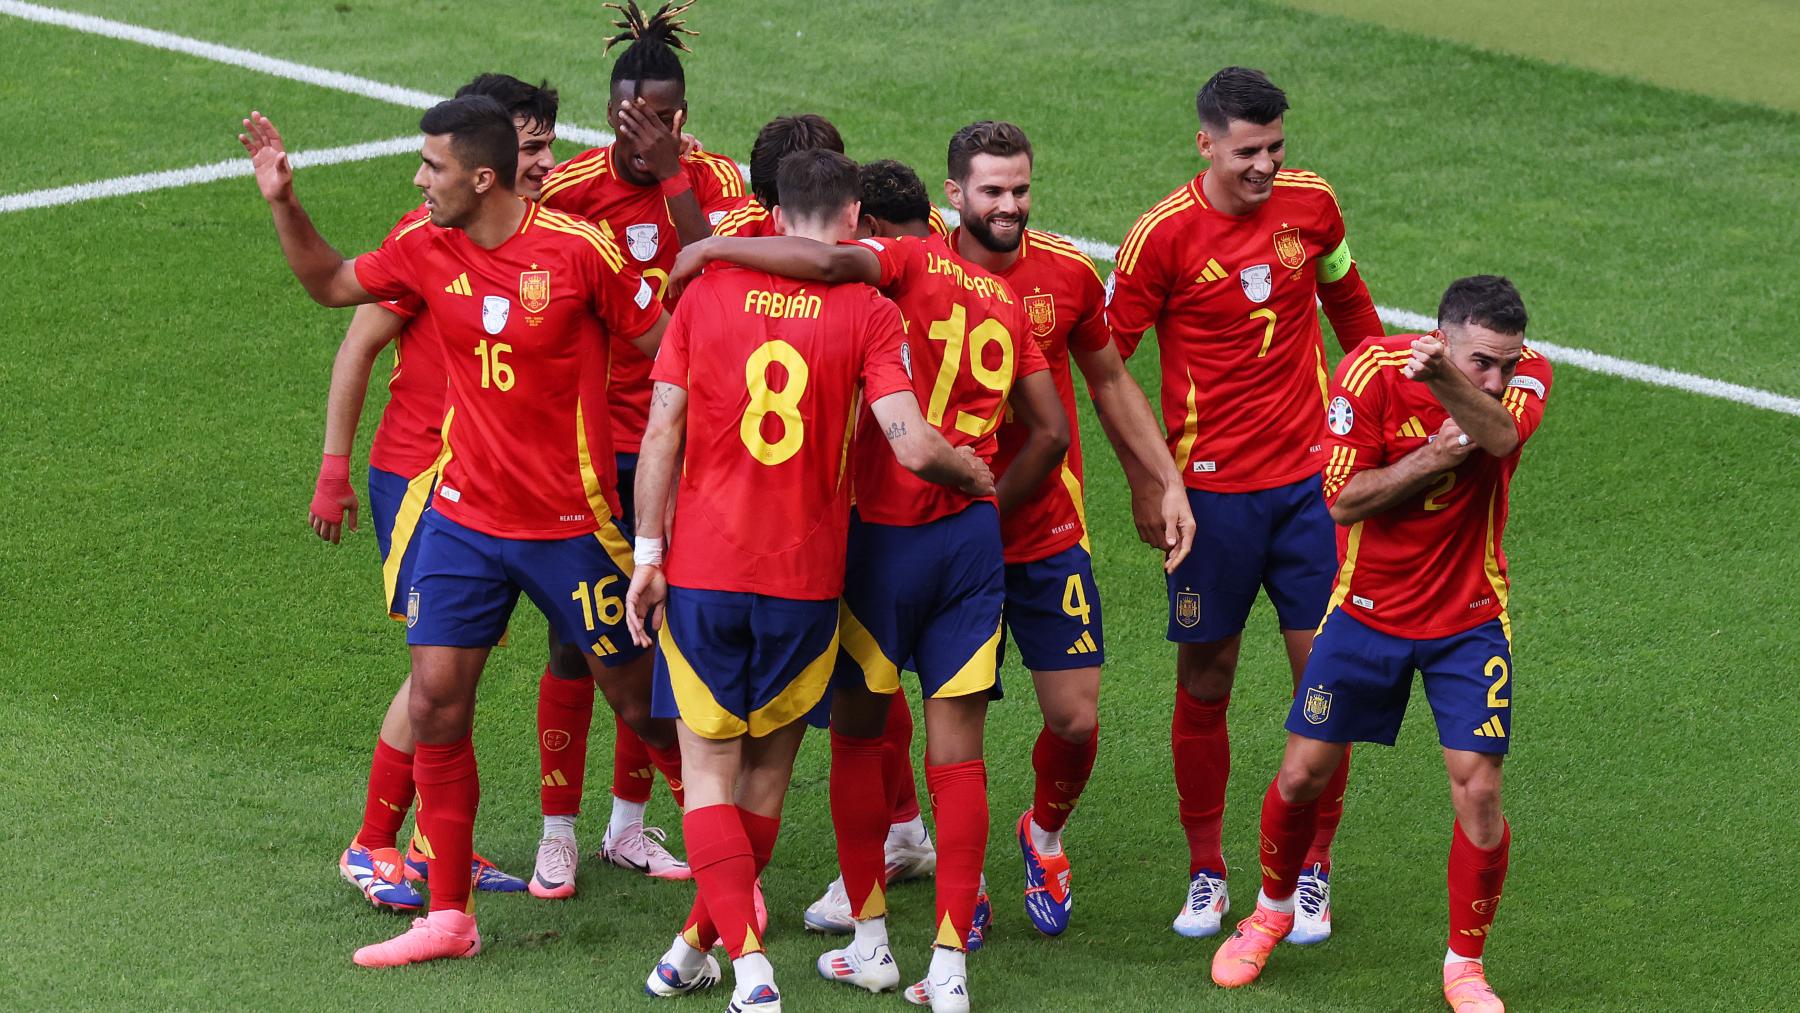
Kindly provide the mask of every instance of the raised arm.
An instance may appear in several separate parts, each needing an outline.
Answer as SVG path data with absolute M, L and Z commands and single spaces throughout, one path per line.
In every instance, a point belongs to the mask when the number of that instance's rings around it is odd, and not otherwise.
M 310 526 L 321 539 L 337 544 L 340 540 L 345 510 L 349 512 L 349 530 L 357 531 L 358 501 L 348 479 L 348 459 L 351 454 L 372 367 L 381 350 L 391 343 L 405 326 L 404 317 L 375 305 L 358 306 L 334 360 L 329 388 L 321 465 L 309 511 Z
M 619 135 L 633 145 L 659 182 L 670 217 L 680 242 L 684 244 L 695 242 L 710 235 L 711 231 L 700 203 L 687 177 L 682 161 L 687 138 L 680 132 L 685 113 L 677 112 L 673 129 L 663 124 L 641 97 L 623 102 L 618 109 Z
M 993 476 L 987 465 L 968 448 L 952 448 L 937 430 L 926 423 L 918 407 L 916 396 L 910 391 L 898 391 L 872 402 L 870 407 L 899 463 L 920 478 L 961 491 L 973 497 L 986 497 L 995 493 Z
M 1059 466 L 1070 443 L 1069 423 L 1048 370 L 1039 370 L 1018 379 L 1011 390 L 1009 404 L 1016 420 L 1026 426 L 1026 440 L 1004 474 L 994 485 L 1000 513 L 1006 514 L 1031 495 Z
M 1165 570 L 1171 572 L 1189 554 L 1196 527 L 1183 482 L 1143 391 L 1125 367 L 1116 345 L 1109 343 L 1095 350 L 1071 348 L 1072 356 L 1087 381 L 1100 422 L 1122 466 L 1132 492 L 1134 522 L 1142 541 L 1165 552 Z
M 1497 457 L 1509 456 L 1519 445 L 1519 429 L 1513 417 L 1497 398 L 1488 395 L 1474 385 L 1464 373 L 1448 359 L 1444 339 L 1435 332 L 1414 340 L 1411 345 L 1411 358 L 1401 371 L 1406 377 L 1426 384 L 1473 445 Z
M 358 282 L 351 259 L 346 259 L 321 236 L 293 192 L 291 167 L 282 138 L 272 122 L 255 110 L 243 123 L 245 132 L 238 135 L 252 161 L 259 190 L 270 207 L 278 237 L 291 269 L 313 299 L 325 306 L 341 307 L 376 301 Z
M 857 244 L 828 244 L 797 236 L 751 238 L 713 236 L 682 248 L 670 273 L 670 285 L 684 284 L 709 263 L 722 260 L 786 277 L 833 283 L 861 282 L 873 285 L 880 281 L 880 262 L 873 251 Z
M 1420 493 L 1439 475 L 1455 468 L 1477 449 L 1453 419 L 1447 419 L 1440 427 L 1435 439 L 1389 465 L 1360 471 L 1350 478 L 1328 507 L 1336 524 L 1347 526 L 1384 512 Z

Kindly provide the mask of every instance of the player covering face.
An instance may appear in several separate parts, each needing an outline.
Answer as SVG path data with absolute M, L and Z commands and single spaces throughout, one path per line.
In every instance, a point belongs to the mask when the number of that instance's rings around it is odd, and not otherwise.
M 1393 745 L 1417 669 L 1437 722 L 1455 815 L 1449 851 L 1449 934 L 1443 973 L 1444 998 L 1458 1013 L 1499 1013 L 1504 1007 L 1486 982 L 1483 953 L 1503 890 L 1511 834 L 1500 807 L 1501 769 L 1512 731 L 1513 677 L 1506 563 L 1501 544 L 1519 451 L 1540 424 L 1552 379 L 1548 359 L 1524 345 L 1525 309 L 1516 289 L 1502 277 L 1480 276 L 1453 282 L 1440 304 L 1438 332 L 1367 340 L 1342 361 L 1333 380 L 1325 494 L 1338 527 L 1338 579 L 1287 721 L 1288 742 L 1280 770 L 1264 796 L 1261 820 L 1261 886 L 1255 911 L 1214 955 L 1213 978 L 1233 988 L 1254 980 L 1294 921 L 1302 862 L 1315 830 L 1319 804 L 1352 739 Z
M 397 939 L 357 951 L 359 964 L 385 966 L 477 954 L 481 945 L 468 900 L 472 826 L 480 792 L 469 733 L 476 686 L 488 653 L 503 633 L 520 590 L 527 591 L 565 639 L 587 642 L 598 672 L 640 654 L 626 639 L 621 616 L 611 616 L 594 601 L 605 586 L 623 583 L 630 573 L 629 547 L 616 521 L 608 427 L 588 422 L 604 411 L 607 335 L 627 336 L 652 352 L 667 320 L 643 280 L 626 269 L 621 253 L 598 229 L 515 196 L 509 186 L 517 167 L 517 135 L 507 109 L 487 96 L 467 96 L 434 106 L 422 119 L 421 167 L 415 177 L 431 215 L 395 233 L 377 250 L 349 261 L 322 239 L 297 200 L 281 136 L 266 118 L 254 112 L 241 135 L 291 268 L 315 301 L 336 307 L 411 296 L 424 300 L 438 330 L 449 375 L 443 432 L 449 459 L 424 525 L 407 613 L 413 667 L 409 711 L 417 746 L 413 765 L 431 888 L 431 914 Z
M 330 382 L 322 463 L 309 512 L 311 527 L 321 538 L 337 544 L 347 510 L 350 530 L 357 530 L 358 501 L 348 479 L 350 453 L 375 358 L 391 343 L 395 348 L 395 367 L 389 382 L 389 401 L 371 445 L 369 479 L 371 506 L 384 565 L 385 605 L 392 618 L 405 619 L 420 522 L 439 478 L 446 376 L 441 351 L 421 300 L 407 299 L 358 306 L 337 355 Z M 387 708 L 371 761 L 362 826 L 340 859 L 340 874 L 375 905 L 401 911 L 416 910 L 424 901 L 407 880 L 424 877 L 427 862 L 415 836 L 404 863 L 396 847 L 398 834 L 416 794 L 412 771 L 415 748 L 408 711 L 411 678 L 404 680 Z M 546 85 L 533 86 L 509 75 L 484 73 L 459 90 L 457 95 L 486 95 L 499 101 L 512 115 L 519 146 L 514 192 L 533 198 L 554 161 L 552 150 L 558 95 Z M 524 881 L 504 873 L 476 854 L 476 883 L 483 890 L 525 890 Z M 423 207 L 402 218 L 396 231 L 427 212 Z
M 707 951 L 721 937 L 734 963 L 733 1009 L 780 1010 L 781 999 L 755 923 L 752 887 L 773 846 L 792 765 L 808 717 L 821 718 L 840 644 L 838 595 L 843 591 L 850 494 L 845 450 L 859 390 L 871 413 L 865 427 L 906 474 L 972 498 L 992 495 L 991 474 L 978 457 L 949 444 L 923 421 L 906 369 L 900 318 L 894 307 L 862 286 L 821 286 L 765 272 L 720 268 L 686 290 L 653 375 L 657 385 L 637 477 L 642 529 L 627 610 L 635 640 L 646 647 L 657 633 L 657 713 L 678 715 L 688 800 L 684 828 L 699 895 L 687 924 L 645 984 L 651 994 L 674 995 L 714 985 L 720 976 Z M 857 217 L 855 165 L 836 153 L 814 151 L 791 154 L 781 167 L 781 228 L 823 249 L 851 236 Z M 662 524 L 680 471 L 671 532 Z

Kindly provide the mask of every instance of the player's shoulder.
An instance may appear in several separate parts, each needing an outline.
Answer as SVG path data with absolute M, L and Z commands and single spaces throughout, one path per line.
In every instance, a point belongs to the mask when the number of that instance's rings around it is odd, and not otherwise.
M 1044 262 L 1054 270 L 1073 275 L 1082 280 L 1091 277 L 1097 282 L 1101 280 L 1093 260 L 1069 239 L 1054 233 L 1028 228 L 1026 232 L 1026 242 L 1031 253 L 1044 255 Z
M 724 217 L 714 226 L 714 234 L 721 236 L 736 236 L 750 231 L 769 219 L 770 214 L 754 197 L 750 197 L 739 207 L 726 213 Z
M 540 192 L 540 199 L 546 199 L 557 193 L 582 184 L 590 184 L 610 173 L 610 148 L 602 147 L 590 149 L 554 167 L 546 176 Z
M 1411 357 L 1411 343 L 1420 336 L 1415 334 L 1374 336 L 1368 338 L 1347 354 L 1339 365 L 1338 383 L 1354 396 L 1360 397 L 1367 392 L 1372 384 L 1391 382 Z
M 682 165 L 694 183 L 712 183 L 722 195 L 728 197 L 742 196 L 745 191 L 743 176 L 735 160 L 717 153 L 701 150 L 684 157 Z
M 1139 216 L 1121 244 L 1115 259 L 1116 266 L 1126 274 L 1130 274 L 1147 244 L 1164 239 L 1178 232 L 1182 223 L 1206 206 L 1198 191 L 1198 178 L 1185 183 L 1156 203 Z
M 949 238 L 951 230 L 941 212 L 935 205 L 930 205 L 928 210 L 927 225 L 932 234 L 944 238 Z
M 1278 170 L 1272 183 L 1273 195 L 1284 202 L 1328 212 L 1332 214 L 1338 213 L 1338 202 L 1335 190 L 1322 176 L 1308 170 L 1284 168 Z
M 527 208 L 527 217 L 521 228 L 522 233 L 535 232 L 539 242 L 554 246 L 564 247 L 580 253 L 590 248 L 599 254 L 614 271 L 623 268 L 623 257 L 615 241 L 609 233 L 585 218 L 533 202 Z
M 1553 371 L 1551 360 L 1541 352 L 1529 346 L 1524 346 L 1520 360 L 1501 402 L 1516 416 L 1523 410 L 1527 394 L 1534 394 L 1541 400 L 1547 398 L 1549 387 L 1553 379 Z
M 396 242 L 416 233 L 429 234 L 431 225 L 429 205 L 422 203 L 417 207 L 410 210 L 400 217 L 391 228 L 387 238 L 389 242 Z

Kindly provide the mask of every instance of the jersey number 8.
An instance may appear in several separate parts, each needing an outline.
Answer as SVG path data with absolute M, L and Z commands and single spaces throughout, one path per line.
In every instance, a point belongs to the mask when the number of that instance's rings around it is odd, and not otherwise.
M 784 340 L 776 339 L 762 344 L 747 359 L 745 370 L 749 401 L 740 423 L 740 438 L 753 457 L 766 465 L 776 466 L 792 458 L 799 450 L 804 440 L 804 421 L 799 410 L 799 403 L 805 392 L 810 369 L 798 350 Z M 772 388 L 768 374 L 771 364 L 781 364 L 787 374 L 785 386 L 778 390 Z M 763 437 L 764 420 L 771 414 L 775 415 L 780 429 L 779 438 L 771 442 Z

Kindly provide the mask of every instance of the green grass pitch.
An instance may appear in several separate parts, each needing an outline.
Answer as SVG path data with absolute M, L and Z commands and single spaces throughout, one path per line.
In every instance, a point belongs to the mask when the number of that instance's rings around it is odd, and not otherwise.
M 381 615 L 374 541 L 367 529 L 333 549 L 305 528 L 329 364 L 349 314 L 314 307 L 286 271 L 252 182 L 235 180 L 0 215 L 4 472 L 0 493 L 0 838 L 12 885 L 0 899 L 0 1006 L 11 1009 L 396 1008 L 653 1009 L 640 983 L 688 905 L 691 887 L 644 881 L 587 860 L 574 902 L 483 897 L 481 958 L 388 973 L 354 969 L 348 954 L 405 924 L 368 908 L 338 881 L 333 862 L 354 828 L 379 712 L 405 670 L 401 630 Z M 855 157 L 899 157 L 938 179 L 949 133 L 976 117 L 1019 121 L 1038 147 L 1033 225 L 1108 242 L 1194 170 L 1192 92 L 1226 62 L 1264 67 L 1291 93 L 1290 162 L 1332 180 L 1377 302 L 1428 312 L 1451 277 L 1494 270 L 1516 279 L 1542 339 L 1800 395 L 1792 226 L 1800 217 L 1800 120 L 1782 108 L 1657 86 L 1739 78 L 1728 65 L 1667 78 L 1649 61 L 1624 78 L 1529 59 L 1516 39 L 1491 51 L 1253 0 L 957 4 L 700 0 L 688 72 L 693 131 L 738 159 L 770 115 L 817 110 L 839 124 Z M 1800 799 L 1791 743 L 1800 668 L 1794 538 L 1800 530 L 1800 418 L 1561 366 L 1547 419 L 1516 481 L 1509 547 L 1515 590 L 1517 744 L 1506 771 L 1515 853 L 1488 964 L 1501 995 L 1517 1009 L 1777 1009 L 1794 1002 L 1796 931 L 1785 891 Z M 1214 943 L 1180 940 L 1167 929 L 1186 884 L 1167 742 L 1173 680 L 1157 561 L 1134 540 L 1120 471 L 1088 411 L 1089 510 L 1110 641 L 1097 772 L 1068 834 L 1080 903 L 1065 938 L 1037 938 L 1020 911 L 1011 822 L 1027 803 L 1035 707 L 1022 672 L 990 720 L 994 940 L 971 964 L 982 1009 L 1436 1010 L 1445 925 L 1443 869 L 1451 818 L 1428 709 L 1418 701 L 1395 750 L 1359 750 L 1337 852 L 1336 936 L 1324 947 L 1284 950 L 1261 984 L 1226 994 L 1207 978 Z M 161 50 L 0 16 L 0 193 L 232 159 L 237 118 L 256 106 L 302 149 L 406 135 L 417 112 Z M 277 0 L 74 0 L 83 11 L 444 95 L 479 70 L 548 78 L 563 91 L 565 120 L 600 126 L 608 71 L 598 2 L 514 6 Z M 532 720 L 543 624 L 527 607 L 486 676 L 476 730 L 485 790 L 477 846 L 508 869 L 527 872 L 539 832 Z M 833 874 L 823 736 L 806 744 L 768 886 L 771 951 L 792 1010 L 899 1008 L 819 981 L 798 914 Z M 1269 609 L 1260 605 L 1246 634 L 1225 839 L 1239 914 L 1253 902 L 1256 805 L 1278 759 L 1288 677 Z M 367 248 L 414 199 L 409 156 L 301 171 L 297 185 L 326 235 L 346 251 Z M 893 933 L 904 972 L 922 970 L 930 934 L 930 886 L 897 887 Z M 610 750 L 603 731 L 592 745 L 584 851 L 599 842 Z M 1683 30 L 1612 0 L 1618 33 Z M 1798 16 L 1773 4 L 1734 0 L 1793 36 Z M 650 819 L 677 830 L 680 819 L 660 789 Z M 1131 367 L 1147 383 L 1157 375 L 1150 345 Z

